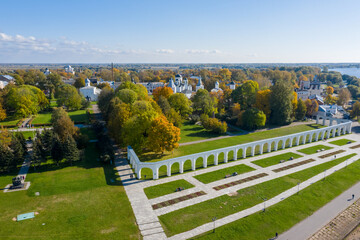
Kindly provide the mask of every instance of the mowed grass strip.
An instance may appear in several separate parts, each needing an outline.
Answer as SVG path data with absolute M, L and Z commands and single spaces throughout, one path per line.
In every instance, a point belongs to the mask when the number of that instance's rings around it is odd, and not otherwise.
M 265 213 L 259 212 L 220 227 L 216 229 L 215 233 L 209 232 L 190 239 L 208 240 L 209 239 L 235 239 L 244 240 L 267 239 L 274 237 L 276 231 L 281 234 L 309 216 L 339 195 L 344 191 L 359 181 L 358 177 L 360 174 L 360 159 L 344 168 L 326 177 L 325 181 L 319 181 L 300 191 L 298 195 L 296 194 L 272 206 L 267 208 Z
M 355 142 L 355 141 L 348 139 L 341 139 L 337 140 L 329 142 L 330 143 L 335 145 L 342 146 L 348 144 L 349 142 L 351 143 Z
M 191 154 L 207 151 L 246 143 L 265 139 L 277 137 L 296 133 L 301 132 L 322 128 L 324 126 L 312 124 L 307 125 L 300 125 L 269 130 L 268 131 L 258 132 L 243 135 L 220 139 L 212 141 L 194 144 L 189 145 L 181 146 L 177 149 L 171 152 L 167 152 L 163 155 L 151 153 L 145 153 L 139 156 L 141 161 L 149 161 L 151 162 L 163 160 Z M 238 157 L 242 155 L 241 151 L 238 152 Z M 233 159 L 231 155 L 229 155 L 229 159 Z M 258 149 L 255 151 L 258 152 Z
M 179 180 L 173 181 L 166 183 L 161 184 L 145 188 L 144 187 L 144 191 L 149 200 L 150 199 L 151 199 L 166 195 L 172 193 L 174 193 L 177 188 L 181 187 L 185 189 L 193 188 L 195 186 L 183 179 L 181 179 Z
M 275 196 L 297 185 L 297 183 L 302 182 L 350 158 L 357 154 L 351 154 L 346 156 L 291 174 L 286 176 L 265 182 L 237 191 L 237 195 L 225 195 L 202 202 L 188 207 L 177 210 L 161 216 L 159 218 L 166 234 L 170 236 L 187 231 L 212 221 L 212 219 L 215 215 L 218 219 L 246 209 L 262 202 L 262 198 L 270 199 Z
M 295 160 L 296 159 L 304 156 L 294 153 L 289 152 L 287 153 L 286 153 L 270 157 L 258 160 L 251 162 L 257 165 L 262 167 L 266 167 L 274 165 L 279 164 L 281 160 L 285 160 L 286 161 L 290 159 L 292 156 Z
M 317 151 L 322 149 L 327 150 L 332 149 L 334 148 L 329 146 L 323 145 L 317 145 L 312 147 L 311 147 L 298 150 L 297 151 L 302 153 L 310 155 L 311 154 L 317 153 Z
M 179 143 L 183 143 L 200 140 L 218 137 L 222 135 L 215 133 L 209 131 L 205 129 L 201 126 L 193 124 L 186 120 L 180 128 L 181 132 L 180 139 Z
M 235 172 L 237 172 L 237 174 L 240 174 L 248 172 L 255 170 L 255 169 L 249 166 L 242 164 L 239 165 L 222 169 L 206 173 L 194 176 L 194 178 L 195 178 L 201 182 L 205 183 L 205 184 L 219 180 L 224 179 L 226 175 L 230 175 L 234 173 Z
M 107 239 L 137 239 L 141 238 L 131 206 L 125 191 L 112 165 L 104 165 L 97 161 L 99 155 L 94 144 L 89 144 L 85 152 L 85 157 L 83 161 L 74 162 L 72 167 L 67 164 L 60 164 L 60 168 L 54 164 L 42 166 L 35 171 L 31 168 L 26 180 L 32 182 L 29 190 L 9 193 L 0 192 L 0 236 L 6 239 Z M 40 212 L 34 219 L 22 221 L 18 223 L 11 221 L 13 217 L 26 212 Z M 4 187 L 11 182 L 12 177 L 17 176 L 17 171 L 10 175 L 0 175 L 0 186 Z M 35 196 L 36 192 L 40 192 L 40 196 Z
M 52 112 L 40 112 L 42 113 L 38 113 L 34 119 L 33 118 L 32 124 L 50 124 L 51 122 L 51 120 Z

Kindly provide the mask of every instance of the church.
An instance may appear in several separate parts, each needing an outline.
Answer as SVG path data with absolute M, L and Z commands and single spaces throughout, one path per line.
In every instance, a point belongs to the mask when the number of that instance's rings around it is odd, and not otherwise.
M 81 88 L 80 89 L 80 93 L 89 101 L 97 101 L 99 94 L 100 96 L 101 90 L 101 89 L 95 87 L 90 85 L 90 80 L 87 78 L 85 82 L 86 86 Z
M 182 75 L 178 74 L 175 77 L 175 81 L 171 78 L 168 84 L 168 88 L 169 86 L 173 91 L 173 93 L 182 93 L 186 95 L 188 99 L 189 98 L 190 98 L 194 92 L 193 93 L 192 87 L 187 78 L 183 79 Z M 204 89 L 204 85 L 202 84 L 201 77 L 200 77 L 198 82 L 196 86 L 196 91 L 199 89 Z

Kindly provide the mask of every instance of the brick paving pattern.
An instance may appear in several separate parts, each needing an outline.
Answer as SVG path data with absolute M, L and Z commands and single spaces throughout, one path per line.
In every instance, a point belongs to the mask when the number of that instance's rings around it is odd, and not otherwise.
M 259 174 L 242 179 L 241 179 L 237 181 L 232 182 L 225 184 L 214 187 L 212 188 L 218 191 L 226 188 L 234 186 L 240 184 L 250 181 L 267 176 L 269 175 L 265 173 L 260 173 L 262 174 Z
M 162 202 L 152 205 L 152 208 L 155 210 L 160 208 L 169 206 L 177 203 L 191 199 L 197 197 L 207 194 L 203 191 L 198 191 L 200 192 L 197 192 L 180 197 L 173 199 Z
M 272 170 L 273 171 L 277 173 L 278 172 L 279 172 L 290 169 L 296 167 L 309 163 L 315 161 L 314 159 L 307 159 L 309 160 L 305 160 L 294 164 L 289 165 L 279 168 Z
M 345 150 L 339 150 L 334 152 L 328 153 L 324 155 L 319 156 L 319 158 L 323 159 L 324 158 L 332 156 L 338 154 L 345 152 Z

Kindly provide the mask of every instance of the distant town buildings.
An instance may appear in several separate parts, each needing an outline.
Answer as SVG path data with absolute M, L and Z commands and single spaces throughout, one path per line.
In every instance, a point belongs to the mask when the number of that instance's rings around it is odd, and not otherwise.
M 10 83 L 14 83 L 15 81 L 15 80 L 12 76 L 8 75 L 0 75 L 0 89 L 2 89 L 7 85 Z
M 81 88 L 80 89 L 80 93 L 89 101 L 97 101 L 99 94 L 100 96 L 101 90 L 101 89 L 95 87 L 90 85 L 91 81 L 87 78 L 85 81 L 86 86 Z
M 300 81 L 300 85 L 298 89 L 296 89 L 297 95 L 298 95 L 298 99 L 302 99 L 304 101 L 308 99 L 309 99 L 310 96 L 314 96 L 315 95 L 320 96 L 322 95 L 324 90 L 321 85 L 320 82 L 316 81 Z
M 148 94 L 152 94 L 154 89 L 158 87 L 164 87 L 165 85 L 165 83 L 161 82 L 140 82 L 142 83 L 137 83 L 143 85 L 145 88 L 146 86 L 146 88 L 148 92 Z
M 233 81 L 232 81 L 228 84 L 226 84 L 227 87 L 228 85 L 231 90 L 235 90 L 236 88 L 236 83 Z
M 181 93 L 185 94 L 189 99 L 193 93 L 192 86 L 189 82 L 187 78 L 183 79 L 182 75 L 178 74 L 175 77 L 175 81 L 171 78 L 168 84 L 168 88 L 169 86 L 173 91 L 173 93 Z
M 66 73 L 76 74 L 75 73 L 75 72 L 74 68 L 73 68 L 69 65 L 64 68 Z

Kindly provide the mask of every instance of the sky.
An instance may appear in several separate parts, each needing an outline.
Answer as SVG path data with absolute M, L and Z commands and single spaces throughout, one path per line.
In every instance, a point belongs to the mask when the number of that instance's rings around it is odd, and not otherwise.
M 174 63 L 295 63 L 336 62 L 360 62 L 360 0 L 220 0 L 216 1 L 210 0 L 128 0 L 51 0 L 2 0 L 0 6 L 0 63 Z

